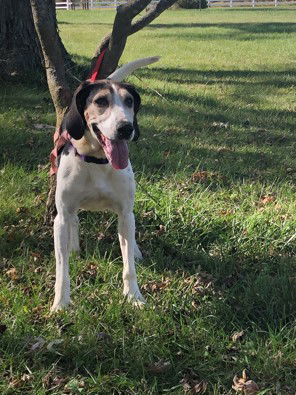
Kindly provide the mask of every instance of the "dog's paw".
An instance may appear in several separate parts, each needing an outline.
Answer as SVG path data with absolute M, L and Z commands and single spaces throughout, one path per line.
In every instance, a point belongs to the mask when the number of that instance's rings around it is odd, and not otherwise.
M 51 313 L 54 313 L 59 311 L 66 310 L 69 305 L 70 305 L 71 301 L 65 302 L 67 301 L 54 301 L 54 302 L 50 310 Z
M 124 291 L 124 293 L 123 293 L 127 301 L 131 303 L 134 306 L 138 308 L 143 308 L 146 303 L 146 301 L 144 297 L 142 295 L 139 289 L 137 289 L 133 291 L 132 290 Z

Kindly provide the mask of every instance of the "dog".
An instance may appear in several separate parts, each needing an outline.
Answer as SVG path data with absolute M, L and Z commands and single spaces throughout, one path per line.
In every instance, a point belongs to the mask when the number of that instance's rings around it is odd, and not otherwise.
M 79 209 L 90 210 L 110 210 L 118 214 L 118 233 L 123 262 L 123 295 L 136 306 L 142 306 L 145 302 L 138 285 L 135 267 L 135 259 L 141 259 L 142 255 L 135 239 L 135 221 L 133 211 L 135 191 L 135 180 L 128 154 L 128 141 L 136 141 L 139 137 L 139 129 L 137 121 L 137 115 L 141 102 L 140 96 L 132 85 L 120 82 L 137 68 L 156 62 L 159 57 L 151 57 L 131 62 L 114 72 L 106 79 L 93 82 L 87 81 L 83 82 L 74 93 L 71 105 L 63 120 L 62 129 L 67 131 L 71 138 L 60 155 L 57 176 L 56 200 L 57 215 L 54 221 L 54 240 L 56 264 L 55 298 L 50 311 L 54 312 L 66 308 L 70 303 L 69 255 L 71 251 L 79 252 L 79 237 L 78 230 L 79 226 L 78 213 Z

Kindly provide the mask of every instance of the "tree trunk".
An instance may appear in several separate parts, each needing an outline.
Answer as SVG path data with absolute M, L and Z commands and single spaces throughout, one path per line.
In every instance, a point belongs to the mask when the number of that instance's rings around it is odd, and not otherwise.
M 29 0 L 0 0 L 0 75 L 5 76 L 13 74 L 25 74 L 44 70 L 43 62 L 41 54 L 39 41 L 35 31 L 30 4 Z
M 52 0 L 30 0 L 35 27 L 41 46 L 46 72 L 47 81 L 50 92 L 56 111 L 56 127 L 59 128 L 65 113 L 71 101 L 72 93 L 68 85 L 66 77 L 64 45 L 63 47 L 58 31 L 55 7 L 55 2 Z

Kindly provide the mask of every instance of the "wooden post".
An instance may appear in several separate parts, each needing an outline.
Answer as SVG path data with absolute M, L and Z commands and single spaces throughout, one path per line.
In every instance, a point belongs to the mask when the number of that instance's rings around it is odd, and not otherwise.
M 254 9 L 255 5 L 255 0 L 252 0 L 252 6 Z
M 233 0 L 230 0 L 229 6 L 232 7 L 233 7 Z
M 71 6 L 70 2 L 72 2 L 70 0 L 66 0 L 66 6 L 67 10 L 70 10 Z

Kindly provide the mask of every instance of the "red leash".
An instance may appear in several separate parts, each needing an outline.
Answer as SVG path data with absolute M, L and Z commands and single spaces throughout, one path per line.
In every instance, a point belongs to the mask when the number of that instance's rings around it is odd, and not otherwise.
M 58 170 L 58 166 L 57 159 L 59 154 L 62 150 L 65 145 L 70 139 L 71 137 L 66 130 L 62 131 L 61 128 L 60 128 L 55 131 L 53 138 L 54 140 L 54 147 L 50 155 L 50 161 L 51 165 L 50 172 L 51 175 L 56 174 Z M 88 79 L 92 82 L 96 81 L 100 70 L 105 53 L 107 49 L 106 47 L 99 55 L 97 59 L 94 67 L 90 74 Z
M 93 82 L 96 80 L 99 73 L 104 56 L 107 49 L 106 47 L 100 54 L 97 59 L 94 67 L 90 74 L 89 79 L 92 83 Z

